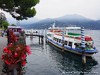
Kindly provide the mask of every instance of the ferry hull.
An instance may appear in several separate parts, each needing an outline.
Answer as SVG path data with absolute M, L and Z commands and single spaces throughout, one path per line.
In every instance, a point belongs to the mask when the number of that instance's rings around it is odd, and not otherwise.
M 64 47 L 63 50 L 69 52 L 79 55 L 83 56 L 82 55 L 82 52 L 72 51 L 74 50 L 68 49 Z M 58 48 L 62 50 L 62 46 L 60 46 L 53 42 L 52 40 L 48 39 L 47 38 L 47 42 Z M 88 57 L 90 57 L 95 53 L 85 53 L 84 55 Z

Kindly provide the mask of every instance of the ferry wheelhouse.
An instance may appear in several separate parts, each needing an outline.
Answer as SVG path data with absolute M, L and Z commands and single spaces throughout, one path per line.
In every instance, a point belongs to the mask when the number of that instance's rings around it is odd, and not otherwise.
M 82 28 L 80 27 L 68 27 L 60 28 L 62 27 L 58 28 L 60 27 L 55 27 L 54 25 L 50 28 L 49 29 L 47 33 L 47 41 L 57 47 L 61 49 L 61 51 L 63 47 L 64 51 L 66 51 L 77 54 L 82 55 L 83 50 L 81 44 L 82 46 L 82 38 L 81 33 L 76 33 L 75 30 L 79 30 Z M 93 54 L 98 52 L 96 48 L 94 47 L 94 43 L 92 37 L 88 35 L 85 35 L 84 38 L 85 47 L 84 48 L 84 55 L 87 56 L 92 56 Z M 74 30 L 74 32 L 70 32 L 67 30 Z

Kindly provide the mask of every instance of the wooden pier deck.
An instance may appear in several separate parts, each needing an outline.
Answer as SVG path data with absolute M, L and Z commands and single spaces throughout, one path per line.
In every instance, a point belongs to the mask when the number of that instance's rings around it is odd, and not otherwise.
M 38 37 L 39 37 L 39 44 L 43 44 L 44 40 L 45 37 L 46 39 L 46 30 L 35 30 L 31 29 L 29 30 L 25 30 L 25 35 L 27 36 L 31 36 L 29 37 L 33 39 L 33 36 Z
M 34 36 L 39 37 L 39 44 L 43 44 L 44 40 L 42 39 L 44 39 L 44 35 L 36 34 L 25 34 L 26 36 L 30 36 L 30 38 L 34 38 L 33 37 Z M 31 36 L 32 36 L 32 37 L 31 37 Z
M 44 37 L 44 35 L 34 34 L 24 34 L 27 36 L 35 36 L 40 37 Z

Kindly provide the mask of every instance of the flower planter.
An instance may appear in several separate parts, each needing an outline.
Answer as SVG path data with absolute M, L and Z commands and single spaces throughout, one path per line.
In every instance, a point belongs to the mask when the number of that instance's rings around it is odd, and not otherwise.
M 27 61 L 26 59 L 27 55 L 31 54 L 30 47 L 23 43 L 25 43 L 25 38 L 24 41 L 22 41 L 24 37 L 20 38 L 17 37 L 13 32 L 14 31 L 10 31 L 9 35 L 10 34 L 12 34 L 8 37 L 10 37 L 9 42 L 9 44 L 7 45 L 8 46 L 3 49 L 4 54 L 2 56 L 2 60 L 3 60 L 5 64 L 4 71 L 5 69 L 8 74 L 9 75 L 9 72 L 11 71 L 18 70 L 16 71 L 20 73 L 22 69 L 22 67 L 26 65 Z
M 18 64 L 14 64 L 8 65 L 7 64 L 5 65 L 7 68 L 7 75 L 9 75 L 13 73 L 15 69 L 17 73 L 17 75 L 21 75 L 22 67 L 19 62 Z
M 10 64 L 12 65 L 7 65 L 9 71 L 11 71 L 15 68 L 18 70 L 20 70 L 21 66 L 18 64 Z

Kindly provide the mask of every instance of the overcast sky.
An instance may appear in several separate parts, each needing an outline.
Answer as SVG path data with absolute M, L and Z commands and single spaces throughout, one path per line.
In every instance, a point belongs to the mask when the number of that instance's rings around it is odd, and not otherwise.
M 77 14 L 93 19 L 100 19 L 100 0 L 40 0 L 40 2 L 36 7 L 37 13 L 36 17 L 41 18 L 53 18 L 62 16 L 70 14 Z
M 55 18 L 60 17 L 65 15 L 74 14 L 78 14 L 83 16 L 89 18 L 96 20 L 100 19 L 100 0 L 40 0 L 40 3 L 35 6 L 37 13 L 35 17 L 42 19 L 49 18 Z M 10 14 L 6 14 L 6 17 L 9 19 L 12 17 L 8 15 Z

